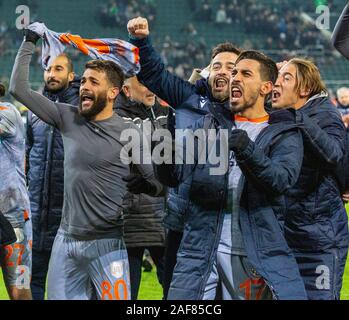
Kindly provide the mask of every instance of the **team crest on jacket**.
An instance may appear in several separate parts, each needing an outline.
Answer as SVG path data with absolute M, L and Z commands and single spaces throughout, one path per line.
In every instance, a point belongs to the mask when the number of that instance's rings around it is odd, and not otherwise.
M 110 268 L 111 266 L 111 274 L 116 278 L 122 278 L 123 274 L 123 263 L 119 261 L 115 261 L 117 262 L 112 262 Z
M 206 97 L 200 97 L 200 108 L 203 109 L 208 101 L 208 98 Z

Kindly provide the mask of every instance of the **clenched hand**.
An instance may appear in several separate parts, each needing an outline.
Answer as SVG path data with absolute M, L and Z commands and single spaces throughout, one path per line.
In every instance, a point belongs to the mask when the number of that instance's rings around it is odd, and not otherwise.
M 147 19 L 140 17 L 133 19 L 128 22 L 127 27 L 128 31 L 130 35 L 139 39 L 142 39 L 148 37 L 150 33 Z

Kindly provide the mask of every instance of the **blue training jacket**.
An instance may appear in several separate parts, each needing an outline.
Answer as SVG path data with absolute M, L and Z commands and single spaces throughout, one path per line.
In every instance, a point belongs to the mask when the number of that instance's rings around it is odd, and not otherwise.
M 200 80 L 194 85 L 168 72 L 160 56 L 153 48 L 150 37 L 141 40 L 130 38 L 129 41 L 140 49 L 140 58 L 141 70 L 138 76 L 139 80 L 154 93 L 175 109 L 175 123 L 174 125 L 176 129 L 184 129 L 190 126 L 201 117 L 208 113 L 210 104 L 221 104 L 213 99 L 207 80 Z M 165 227 L 175 231 L 182 232 L 184 225 L 183 218 L 188 207 L 188 192 L 191 182 L 189 177 L 185 182 L 169 190 L 167 202 L 167 211 L 164 221 Z M 169 124 L 173 120 L 170 115 Z
M 272 113 L 269 122 L 269 126 L 260 133 L 255 143 L 251 141 L 244 152 L 236 155 L 237 161 L 245 177 L 241 185 L 240 216 L 240 223 L 246 251 L 250 262 L 255 269 L 264 279 L 271 290 L 275 299 L 291 300 L 296 299 L 307 299 L 304 286 L 295 258 L 286 241 L 283 230 L 283 222 L 285 218 L 285 198 L 283 194 L 295 184 L 298 178 L 302 162 L 303 152 L 302 137 L 298 126 L 283 115 L 288 111 L 283 110 Z M 210 175 L 209 171 L 212 167 L 209 163 L 205 165 L 165 165 L 157 166 L 157 175 L 161 182 L 166 181 L 172 185 L 180 183 L 191 177 L 192 182 L 189 195 L 189 203 L 185 218 L 185 225 L 183 239 L 177 257 L 177 264 L 175 268 L 168 298 L 172 299 L 199 300 L 203 298 L 205 287 L 213 265 L 217 251 L 224 217 L 224 212 L 228 179 L 228 171 L 225 175 L 217 176 Z M 202 128 L 217 129 L 221 126 L 209 114 L 198 121 L 193 129 Z M 216 110 L 222 114 L 226 114 L 231 120 L 231 115 L 223 110 Z

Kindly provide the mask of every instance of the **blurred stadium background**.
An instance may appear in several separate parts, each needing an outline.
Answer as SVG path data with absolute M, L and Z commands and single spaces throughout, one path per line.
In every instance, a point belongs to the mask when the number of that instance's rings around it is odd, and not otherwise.
M 169 69 L 181 77 L 188 78 L 193 68 L 204 68 L 208 63 L 212 46 L 223 41 L 230 41 L 244 49 L 259 49 L 279 61 L 286 59 L 295 55 L 300 55 L 313 58 L 317 63 L 324 79 L 333 97 L 337 89 L 342 86 L 349 86 L 349 63 L 332 48 L 329 37 L 340 14 L 347 1 L 343 0 L 194 0 L 113 0 L 106 1 L 90 0 L 16 0 L 10 1 L 0 0 L 0 82 L 8 83 L 17 50 L 22 40 L 22 32 L 16 29 L 15 22 L 18 16 L 15 11 L 18 5 L 26 5 L 30 7 L 31 21 L 42 21 L 51 29 L 58 32 L 70 32 L 88 38 L 114 38 L 127 39 L 126 23 L 131 18 L 141 15 L 149 19 L 154 44 L 161 54 Z M 143 279 L 140 299 L 161 299 L 161 290 L 156 282 L 154 271 Z M 316 13 L 316 7 L 321 4 L 330 7 L 330 30 L 321 31 L 315 27 L 315 19 L 320 15 Z M 41 53 L 39 47 L 32 62 L 31 79 L 33 87 L 39 89 L 42 85 Z M 89 59 L 74 51 L 70 51 L 78 75 L 83 69 L 84 63 Z M 342 299 L 349 299 L 349 271 L 347 267 L 342 295 Z M 0 299 L 6 299 L 6 294 L 0 278 Z
M 15 10 L 18 5 L 25 4 L 30 7 L 31 21 L 42 21 L 52 30 L 60 32 L 69 32 L 86 37 L 112 37 L 127 39 L 126 23 L 129 19 L 139 15 L 149 17 L 153 41 L 160 52 L 169 68 L 182 77 L 188 77 L 194 67 L 202 68 L 208 64 L 210 49 L 217 43 L 228 40 L 245 49 L 253 48 L 261 50 L 278 60 L 285 59 L 296 54 L 314 58 L 318 64 L 329 88 L 334 90 L 343 85 L 348 85 L 349 64 L 330 45 L 329 36 L 346 2 L 342 0 L 195 0 L 111 0 L 102 2 L 97 0 L 45 0 L 26 0 L 10 1 L 0 0 L 0 79 L 5 82 L 9 78 L 17 49 L 22 39 L 22 33 L 15 28 L 16 15 Z M 314 21 L 319 15 L 315 13 L 318 4 L 327 4 L 330 9 L 330 30 L 322 32 L 315 27 Z M 39 87 L 42 83 L 42 70 L 39 66 L 40 52 L 38 47 L 37 56 L 33 61 L 31 77 L 34 86 Z M 73 58 L 77 72 L 81 71 L 87 58 L 73 51 Z

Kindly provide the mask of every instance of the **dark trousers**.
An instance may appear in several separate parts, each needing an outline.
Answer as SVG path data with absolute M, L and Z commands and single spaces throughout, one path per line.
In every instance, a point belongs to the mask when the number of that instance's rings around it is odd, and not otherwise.
M 37 251 L 33 249 L 32 254 L 32 273 L 31 288 L 33 300 L 45 300 L 46 280 L 51 252 L 47 251 Z
M 163 269 L 164 247 L 159 246 L 155 247 L 141 247 L 127 248 L 129 264 L 130 272 L 131 296 L 131 300 L 137 300 L 141 279 L 142 269 L 142 265 L 143 257 L 145 249 L 149 249 L 148 250 L 157 270 L 157 275 L 159 283 L 162 285 L 163 281 Z
M 166 240 L 165 258 L 164 265 L 164 275 L 163 280 L 164 296 L 164 300 L 167 300 L 167 297 L 170 286 L 172 279 L 173 273 L 177 260 L 177 253 L 179 249 L 183 235 L 183 233 L 171 230 L 168 230 Z

